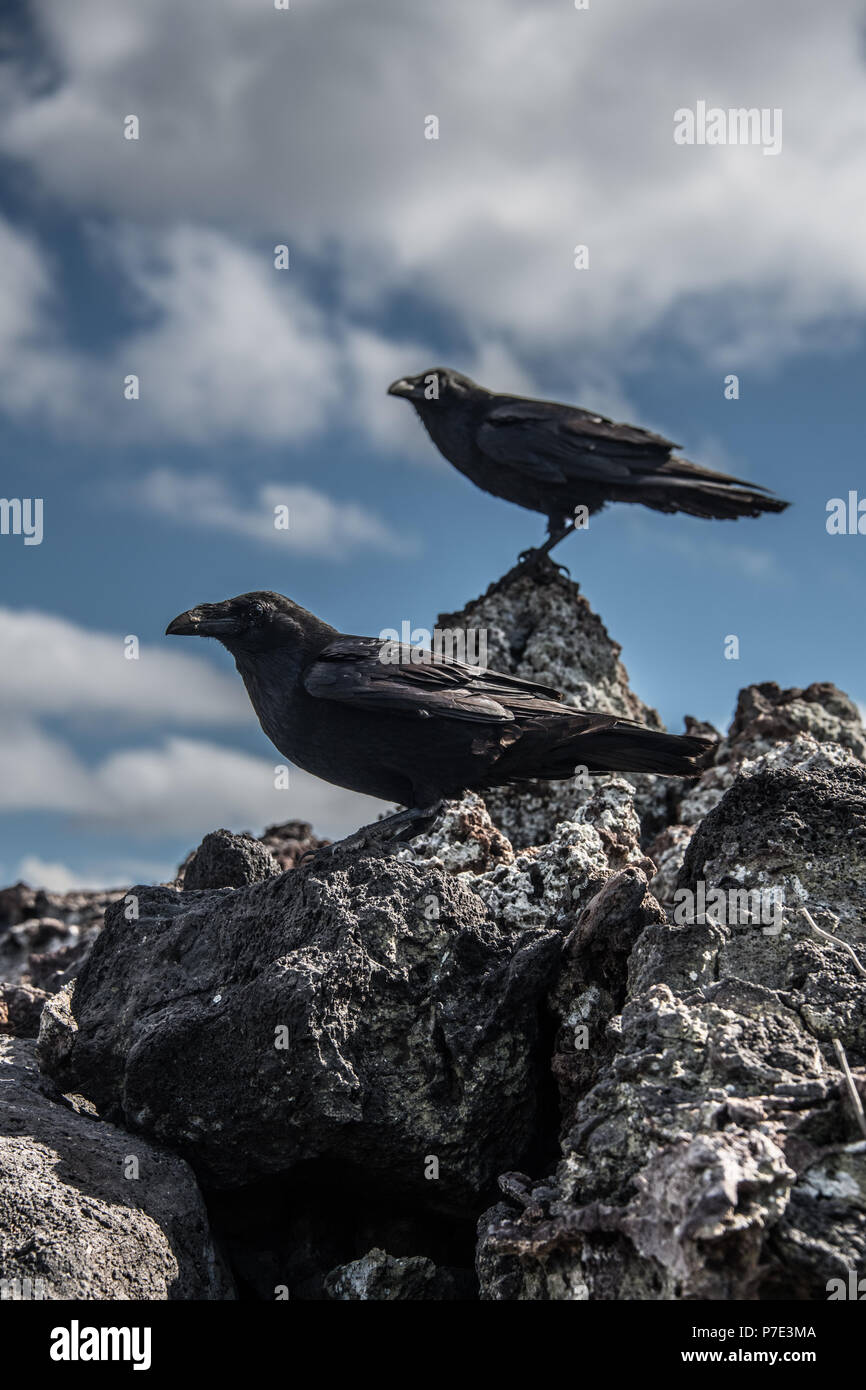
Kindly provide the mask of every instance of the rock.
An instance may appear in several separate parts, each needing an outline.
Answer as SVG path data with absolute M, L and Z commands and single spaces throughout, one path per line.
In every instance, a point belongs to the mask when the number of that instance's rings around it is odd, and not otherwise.
M 432 861 L 415 864 L 341 851 L 300 871 L 238 889 L 189 895 L 165 888 L 138 888 L 139 920 L 130 924 L 116 906 L 74 986 L 55 997 L 43 1020 L 39 1062 L 64 1090 L 78 1091 L 109 1116 L 185 1154 L 208 1185 L 225 1186 L 288 1171 L 303 1160 L 326 1159 L 363 1173 L 369 1189 L 380 1183 L 427 1206 L 464 1210 L 502 1167 L 512 1166 L 533 1139 L 540 1055 L 538 1014 L 562 945 L 559 932 L 543 924 L 496 922 L 479 896 Z M 424 1176 L 438 1160 L 439 1178 Z
M 500 864 L 511 864 L 514 860 L 514 851 L 509 841 L 493 823 L 481 797 L 474 793 L 468 793 L 461 801 L 448 803 L 430 831 L 418 836 L 405 849 L 398 851 L 398 857 L 409 862 L 417 859 L 436 858 L 450 873 L 484 872 Z
M 0 938 L 0 977 L 15 983 L 31 983 L 52 991 L 65 983 L 65 975 L 70 964 L 74 966 L 83 961 L 102 925 L 103 916 L 101 907 L 97 919 L 85 925 L 75 920 L 72 913 L 68 922 L 53 917 L 28 919 L 7 929 Z
M 31 986 L 0 983 L 0 1034 L 6 1034 L 22 1037 L 37 1037 L 41 1012 L 49 993 Z
M 772 757 L 750 766 L 702 822 L 687 849 L 677 887 L 694 892 L 701 881 L 711 888 L 775 891 L 785 908 L 785 932 L 760 934 L 762 940 L 789 942 L 792 934 L 808 932 L 798 914 L 805 904 L 823 927 L 833 913 L 853 943 L 866 941 L 866 915 L 862 885 L 866 876 L 866 766 L 849 758 L 818 766 L 773 766 Z M 753 951 L 748 962 L 756 963 Z
M 591 901 L 567 942 L 551 1002 L 559 1022 L 555 1063 L 563 1104 L 562 1157 L 552 1177 L 505 1186 L 511 1201 L 494 1205 L 480 1220 L 477 1262 L 483 1299 L 824 1299 L 827 1280 L 861 1266 L 866 1252 L 866 1155 L 831 1041 L 840 1038 L 862 1092 L 866 1078 L 866 980 L 847 951 L 811 934 L 798 910 L 802 901 L 865 962 L 866 921 L 861 887 L 866 847 L 866 769 L 847 754 L 818 757 L 811 739 L 813 762 L 807 770 L 774 748 L 735 782 L 690 841 L 679 883 L 686 892 L 782 888 L 786 912 L 766 922 L 693 912 L 679 925 L 667 923 L 637 867 L 627 868 Z
M 728 735 L 721 743 L 714 763 L 695 784 L 687 785 L 674 813 L 647 851 L 659 866 L 652 889 L 665 904 L 671 901 L 688 842 L 696 826 L 716 806 L 740 773 L 784 765 L 807 772 L 836 766 L 855 760 L 866 761 L 866 735 L 856 705 L 831 683 L 815 683 L 804 690 L 797 688 L 783 690 L 773 682 L 742 689 Z
M 232 1285 L 212 1244 L 204 1205 L 189 1167 L 179 1158 L 48 1098 L 41 1088 L 30 1041 L 0 1038 L 0 1083 L 4 1095 L 0 1131 L 0 1280 L 5 1296 L 57 1300 L 173 1300 L 234 1298 Z
M 32 985 L 50 994 L 56 993 L 72 980 L 80 970 L 101 927 L 93 927 L 81 937 L 55 949 L 45 952 L 30 952 L 27 964 L 27 977 Z
M 395 1258 L 375 1247 L 360 1259 L 338 1267 L 329 1274 L 325 1281 L 325 1289 L 330 1299 L 338 1301 L 372 1300 L 383 1301 L 440 1299 L 454 1297 L 453 1284 L 449 1284 L 431 1260 L 421 1256 Z
M 777 742 L 791 743 L 801 734 L 806 734 L 819 743 L 837 744 L 847 749 L 860 761 L 866 761 L 866 734 L 856 705 L 847 695 L 829 682 L 814 683 L 805 689 L 793 688 L 782 690 L 774 681 L 747 687 L 740 692 L 736 711 L 728 734 L 727 749 L 732 760 L 742 762 L 746 756 L 752 758 L 768 751 Z
M 75 890 L 65 893 L 49 892 L 20 883 L 0 891 L 0 980 L 28 984 L 55 994 L 77 974 L 103 924 L 106 907 L 124 896 L 125 890 L 94 892 Z M 192 888 L 238 886 L 292 869 L 306 851 L 330 843 L 316 838 L 307 823 L 294 821 L 268 828 L 260 839 L 244 834 L 239 836 L 224 830 L 214 832 L 183 862 L 173 886 Z
M 572 927 L 579 911 L 605 883 L 609 875 L 629 863 L 641 864 L 650 872 L 653 865 L 644 857 L 639 844 L 639 826 L 634 809 L 633 788 L 621 778 L 612 778 L 596 789 L 596 794 L 573 813 L 574 819 L 557 825 L 550 843 L 518 854 L 513 863 L 480 875 L 465 875 L 465 883 L 484 900 L 494 918 L 515 932 L 527 925 L 553 925 L 566 934 Z
M 819 1048 L 780 997 L 732 979 L 685 1000 L 659 984 L 628 1004 L 612 1030 L 616 1054 L 595 1086 L 577 1104 L 563 1139 L 563 1157 L 555 1177 L 530 1186 L 523 1212 L 501 1203 L 486 1214 L 480 1226 L 478 1266 L 484 1299 L 729 1299 L 825 1296 L 826 1271 L 860 1263 L 866 1250 L 866 1168 L 843 1106 L 838 1077 L 829 1076 Z M 812 1206 L 810 1225 L 817 1225 L 810 1179 L 799 1176 L 804 1173 L 845 1164 L 857 1175 L 835 1189 L 839 1225 L 826 1217 L 821 1225 L 824 1260 L 810 1269 L 802 1251 L 797 1281 L 790 1280 L 784 1247 L 803 1241 L 803 1204 Z
M 91 892 L 76 890 L 64 894 L 35 890 L 22 882 L 0 891 L 0 980 L 33 985 L 53 991 L 66 982 L 66 972 L 69 965 L 81 961 L 101 928 L 106 906 L 123 895 L 121 891 Z M 60 952 L 66 953 L 53 962 L 48 958 Z
M 658 713 L 643 703 L 630 688 L 627 673 L 620 659 L 620 650 L 575 584 L 550 563 L 546 565 L 544 584 L 524 576 L 501 588 L 495 587 L 457 613 L 439 615 L 438 630 L 475 630 L 487 633 L 486 665 L 562 690 L 567 703 L 621 715 L 663 729 Z M 517 850 L 550 841 L 558 823 L 574 819 L 575 812 L 606 779 L 593 777 L 590 792 L 569 782 L 540 782 L 489 791 L 484 798 L 492 819 Z M 678 794 L 684 784 L 639 774 L 629 779 L 637 789 L 641 815 L 654 825 L 659 817 L 670 819 L 667 802 Z
M 314 835 L 310 824 L 302 821 L 290 821 L 284 823 L 268 827 L 260 838 L 261 842 L 271 853 L 277 861 L 282 872 L 295 868 L 302 857 L 309 851 L 324 847 L 332 842 Z
M 633 865 L 612 876 L 587 904 L 565 944 L 560 974 L 551 996 L 551 1006 L 559 1024 L 551 1063 L 559 1088 L 561 1113 L 570 1114 L 579 1098 L 589 1090 L 616 1052 L 616 1035 L 607 1029 L 611 1019 L 622 1010 L 627 991 L 629 963 L 635 943 L 649 925 L 664 924 L 664 914 L 648 891 L 646 861 L 643 866 Z
M 183 874 L 183 889 L 187 891 L 242 886 L 275 876 L 281 872 L 280 865 L 267 848 L 249 834 L 235 834 L 223 828 L 205 836 L 201 844 L 186 863 Z

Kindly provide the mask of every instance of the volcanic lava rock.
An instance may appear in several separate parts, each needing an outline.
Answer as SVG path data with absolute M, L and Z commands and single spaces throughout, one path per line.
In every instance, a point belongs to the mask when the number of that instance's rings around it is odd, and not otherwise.
M 112 1126 L 93 1119 L 45 1095 L 33 1057 L 34 1043 L 0 1036 L 0 1297 L 14 1299 L 161 1300 L 232 1299 L 233 1286 L 212 1243 L 205 1208 L 191 1171 L 183 1160 Z
M 19 884 L 0 891 L 0 980 L 35 985 L 53 992 L 72 976 L 60 978 L 72 963 L 82 962 L 101 927 L 106 906 L 123 895 L 118 890 L 107 893 L 89 893 L 76 890 L 67 894 L 49 893 Z M 56 960 L 49 963 L 48 956 L 56 956 Z
M 567 703 L 614 713 L 662 729 L 658 712 L 643 703 L 631 689 L 620 656 L 621 651 L 578 588 L 549 561 L 543 568 L 543 584 L 527 575 L 489 591 L 457 613 L 439 615 L 437 629 L 486 632 L 486 665 L 554 687 L 563 692 Z M 492 820 L 517 850 L 550 841 L 559 822 L 574 819 L 576 811 L 606 779 L 593 777 L 590 789 L 569 781 L 526 783 L 519 787 L 494 789 L 484 796 Z M 654 828 L 672 818 L 667 809 L 668 801 L 683 787 L 681 782 L 640 774 L 628 778 L 638 791 L 640 817 L 649 816 Z
M 47 992 L 28 985 L 0 983 L 0 1034 L 35 1038 L 38 1034 L 41 1011 L 48 997 Z
M 689 847 L 679 885 L 686 893 L 780 889 L 782 910 L 768 919 L 695 911 L 676 924 L 666 921 L 635 867 L 608 881 L 569 937 L 551 1002 L 560 1021 L 555 1062 L 563 1103 L 562 1158 L 554 1174 L 515 1187 L 480 1219 L 477 1264 L 483 1299 L 684 1299 L 827 1298 L 827 1281 L 862 1265 L 866 1250 L 866 1151 L 832 1043 L 840 1039 L 863 1093 L 866 926 L 862 889 L 866 835 L 866 769 L 843 751 L 805 770 L 782 748 L 765 753 L 758 771 L 739 777 L 699 828 Z M 841 944 L 814 936 L 799 911 L 804 902 Z
M 304 821 L 270 827 L 260 839 L 216 831 L 186 863 L 174 885 L 110 895 L 49 895 L 20 886 L 0 892 L 0 956 L 18 983 L 0 990 L 0 1031 L 31 1032 L 42 1003 L 38 1051 L 53 1098 L 39 1091 L 38 1103 L 91 1135 L 188 1170 L 149 1144 L 158 1140 L 189 1160 L 207 1191 L 211 1221 L 244 1297 L 350 1301 L 470 1298 L 474 1223 L 478 1220 L 477 1285 L 484 1300 L 826 1299 L 829 1283 L 866 1264 L 866 1148 L 840 1061 L 840 1047 L 862 1094 L 866 1088 L 866 737 L 853 702 L 826 682 L 788 691 L 767 683 L 746 688 L 713 764 L 696 783 L 623 776 L 502 790 L 449 805 L 430 831 L 391 854 L 336 846 L 297 867 L 318 842 Z M 549 565 L 545 584 L 514 575 L 438 627 L 487 629 L 489 665 L 560 687 L 570 700 L 662 726 L 630 689 L 618 650 L 575 586 Z M 156 1221 L 138 1271 L 132 1243 L 121 1274 L 103 1273 L 105 1297 L 223 1297 L 221 1276 L 200 1273 L 209 1247 L 138 1200 L 128 1241 L 146 1216 Z M 66 1251 L 48 1266 L 88 1290 L 78 1231 L 62 1168 L 15 1147 L 15 1183 L 38 1250 Z M 23 1234 L 12 1265 L 22 1278 L 37 1271 Z M 133 1206 L 109 1203 L 110 1225 Z M 86 1173 L 82 1190 L 104 1192 Z
M 472 872 L 479 873 L 499 865 L 514 863 L 515 854 L 510 842 L 492 822 L 484 801 L 477 793 L 469 792 L 460 802 L 448 802 L 430 830 L 412 840 L 411 845 L 397 852 L 399 857 L 408 861 L 424 858 L 435 858 L 452 873 Z
M 280 864 L 262 843 L 249 834 L 235 834 L 223 828 L 205 836 L 201 844 L 184 865 L 182 883 L 184 890 L 198 890 L 242 886 L 275 876 L 281 872 Z
M 321 848 L 332 842 L 314 835 L 311 825 L 307 822 L 295 820 L 267 827 L 260 838 L 261 843 L 269 850 L 278 863 L 282 872 L 296 867 L 301 859 L 307 852 Z
M 687 784 L 667 823 L 647 850 L 658 866 L 652 889 L 663 902 L 670 903 L 690 838 L 696 826 L 718 803 L 740 773 L 781 766 L 798 767 L 805 772 L 823 770 L 853 761 L 866 762 L 866 734 L 854 701 L 830 683 L 815 683 L 805 689 L 783 689 L 771 682 L 745 688 L 739 694 L 736 712 L 727 735 L 721 742 L 714 763 L 695 784 Z
M 330 1299 L 336 1301 L 387 1301 L 452 1300 L 459 1297 L 460 1286 L 446 1271 L 442 1271 L 428 1258 L 419 1256 L 393 1257 L 378 1248 L 374 1248 L 361 1258 L 333 1270 L 325 1281 L 325 1289 Z
M 502 1166 L 511 1166 L 533 1138 L 539 1066 L 539 1009 L 560 952 L 561 934 L 546 925 L 499 926 L 480 898 L 436 864 L 414 865 L 340 850 L 295 873 L 233 890 L 186 895 L 167 888 L 137 889 L 139 919 L 131 923 L 115 908 L 72 991 L 60 995 L 42 1021 L 40 1064 L 65 1088 L 83 1093 L 103 1113 L 184 1153 L 208 1184 L 232 1186 L 318 1156 L 361 1171 L 368 1182 L 412 1192 L 421 1203 L 454 1208 L 473 1200 Z

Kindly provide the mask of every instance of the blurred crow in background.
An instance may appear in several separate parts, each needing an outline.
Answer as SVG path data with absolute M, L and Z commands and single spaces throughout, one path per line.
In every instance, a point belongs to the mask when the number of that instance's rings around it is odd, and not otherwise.
M 573 406 L 493 393 L 448 367 L 393 381 L 388 392 L 410 400 L 436 447 L 459 470 L 486 492 L 547 516 L 549 535 L 544 545 L 521 556 L 529 563 L 539 560 L 575 528 L 575 508 L 586 507 L 586 517 L 601 510 L 607 502 L 637 502 L 657 511 L 722 520 L 784 511 L 788 504 L 761 487 L 671 456 L 677 445 L 662 437 Z

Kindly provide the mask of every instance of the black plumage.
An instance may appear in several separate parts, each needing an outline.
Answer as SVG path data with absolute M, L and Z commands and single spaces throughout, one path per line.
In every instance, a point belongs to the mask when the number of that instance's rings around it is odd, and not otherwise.
M 563 779 L 582 766 L 592 773 L 624 771 L 695 777 L 711 756 L 714 745 L 702 737 L 669 735 L 607 713 L 574 709 L 554 689 L 381 639 L 342 634 L 282 595 L 257 591 L 215 604 L 204 604 L 174 618 L 166 634 L 216 637 L 233 655 L 263 730 L 282 754 L 295 765 L 331 783 L 405 806 L 407 811 L 380 824 L 384 833 L 414 834 L 436 814 L 444 800 L 460 797 L 464 792 L 539 779 Z
M 583 506 L 591 516 L 610 502 L 639 503 L 657 511 L 726 520 L 784 510 L 788 504 L 761 487 L 673 456 L 678 445 L 658 435 L 573 406 L 490 392 L 451 368 L 438 368 L 393 382 L 388 394 L 409 399 L 439 451 L 460 471 L 487 492 L 548 517 L 549 540 L 534 556 L 548 551 L 573 529 L 574 509 Z

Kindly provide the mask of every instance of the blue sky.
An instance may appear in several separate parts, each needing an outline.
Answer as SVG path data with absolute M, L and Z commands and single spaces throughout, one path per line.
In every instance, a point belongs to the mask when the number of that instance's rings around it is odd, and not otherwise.
M 4 496 L 44 498 L 43 543 L 0 535 L 0 877 L 62 886 L 163 878 L 209 828 L 253 828 L 298 815 L 333 835 L 369 819 L 375 805 L 296 773 L 287 792 L 273 790 L 274 753 L 257 724 L 229 659 L 217 646 L 163 638 L 166 621 L 191 604 L 261 587 L 285 592 L 345 631 L 433 625 L 436 613 L 462 607 L 544 533 L 543 519 L 482 494 L 439 459 L 407 404 L 384 395 L 392 377 L 447 362 L 493 388 L 574 401 L 668 434 L 687 456 L 764 483 L 794 503 L 784 515 L 726 525 L 614 506 L 558 552 L 622 648 L 634 689 L 677 730 L 686 712 L 724 725 L 745 683 L 831 680 L 865 703 L 862 603 L 866 536 L 828 536 L 827 500 L 866 488 L 859 423 L 866 363 L 866 253 L 861 156 L 866 130 L 863 7 L 841 0 L 829 14 L 799 0 L 720 6 L 675 0 L 648 7 L 626 0 L 581 12 L 554 0 L 406 7 L 393 1 L 294 0 L 288 14 L 245 0 L 70 0 L 5 7 L 0 151 L 0 422 Z M 676 147 L 673 111 L 697 102 L 782 109 L 783 149 Z M 274 533 L 271 507 L 283 497 L 292 505 L 292 529 Z M 123 400 L 123 377 L 140 375 L 141 399 Z M 590 246 L 590 270 L 574 270 L 575 243 Z M 290 270 L 273 269 L 275 244 L 290 246 Z M 140 140 L 122 139 L 127 114 L 140 116 Z M 740 399 L 724 399 L 724 376 L 739 375 Z M 739 636 L 740 660 L 724 660 L 724 637 Z M 126 634 L 141 642 L 138 662 L 123 659 Z M 439 115 L 439 140 L 423 136 L 428 114 Z

